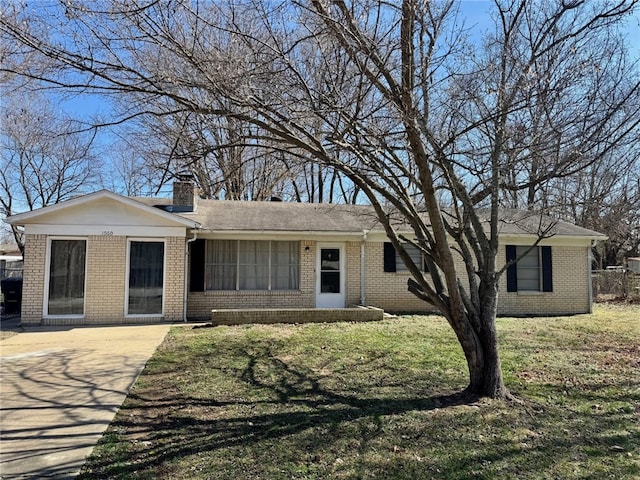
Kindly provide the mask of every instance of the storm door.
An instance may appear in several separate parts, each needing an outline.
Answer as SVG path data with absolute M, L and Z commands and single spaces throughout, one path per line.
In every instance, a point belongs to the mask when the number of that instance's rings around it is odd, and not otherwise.
M 346 296 L 345 293 L 345 272 L 344 245 L 337 243 L 335 244 L 319 244 L 318 247 L 316 271 L 316 307 L 321 308 L 344 308 Z

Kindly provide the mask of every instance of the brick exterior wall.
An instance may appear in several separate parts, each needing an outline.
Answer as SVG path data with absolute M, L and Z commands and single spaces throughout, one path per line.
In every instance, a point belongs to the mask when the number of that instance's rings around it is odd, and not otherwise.
M 85 296 L 85 316 L 83 323 L 88 324 L 122 323 L 124 316 L 126 269 L 126 260 L 127 238 L 122 236 L 88 236 L 87 241 L 87 272 Z
M 184 249 L 185 239 L 181 237 L 165 237 L 165 272 L 164 315 L 139 317 L 125 316 L 127 236 L 87 236 L 87 263 L 85 297 L 85 315 L 81 318 L 43 318 L 43 313 L 45 277 L 47 269 L 46 262 L 47 235 L 26 235 L 23 291 L 22 320 L 23 325 L 66 325 L 150 323 L 164 321 L 182 321 L 184 290 Z
M 43 315 L 46 251 L 47 238 L 46 235 L 25 235 L 23 277 L 23 287 L 22 300 L 21 321 L 24 326 L 40 325 Z
M 587 263 L 588 247 L 573 247 L 553 246 L 553 292 L 526 292 L 512 293 L 506 291 L 506 275 L 502 276 L 499 287 L 499 315 L 544 315 L 586 313 L 590 311 L 588 283 L 590 276 Z M 212 309 L 225 309 L 290 308 L 294 307 L 313 308 L 315 304 L 315 273 L 316 241 L 302 241 L 301 246 L 301 291 L 224 291 L 190 292 L 188 298 L 188 318 L 208 319 Z M 366 242 L 365 253 L 365 301 L 366 305 L 392 312 L 433 312 L 434 308 L 407 292 L 407 282 L 411 275 L 407 272 L 384 272 L 383 255 L 384 242 Z M 361 241 L 346 242 L 346 306 L 359 305 L 361 292 Z M 504 245 L 499 250 L 497 262 L 500 269 L 504 264 L 506 256 Z M 457 266 L 465 279 L 463 261 L 458 257 Z
M 507 292 L 506 281 L 506 274 L 501 277 L 499 288 L 499 294 L 498 315 L 526 316 L 537 315 L 562 315 L 584 313 L 589 313 L 591 308 L 589 296 L 590 270 L 588 263 L 589 247 L 578 247 L 552 246 L 553 292 Z M 506 257 L 505 248 L 503 244 L 498 255 L 498 266 L 503 267 Z
M 590 273 L 587 259 L 589 247 L 576 247 L 552 246 L 553 264 L 553 292 L 507 292 L 506 281 L 506 273 L 500 278 L 499 289 L 498 314 L 503 316 L 508 315 L 520 316 L 545 315 L 560 315 L 586 313 L 590 311 L 589 287 Z M 407 281 L 410 276 L 407 272 L 384 272 L 383 257 L 383 243 L 367 243 L 366 303 L 390 312 L 433 311 L 433 308 L 418 299 L 407 291 Z M 502 268 L 506 260 L 505 246 L 503 244 L 499 250 L 497 261 L 498 268 Z M 457 258 L 457 267 L 464 281 L 466 281 L 462 259 Z
M 332 322 L 350 321 L 355 322 L 378 321 L 383 319 L 383 311 L 375 308 L 334 308 L 318 309 L 296 308 L 278 309 L 237 309 L 215 310 L 211 311 L 211 321 L 213 325 L 232 325 L 256 323 L 293 323 Z
M 412 312 L 429 311 L 429 306 L 407 291 L 407 281 L 410 277 L 409 272 L 384 272 L 384 242 L 368 242 L 366 250 L 366 304 L 392 312 Z
M 164 320 L 169 321 L 179 321 L 183 319 L 184 297 L 185 245 L 186 239 L 181 237 L 167 237 L 165 245 L 165 279 L 164 302 Z
M 124 317 L 127 238 L 122 236 L 87 236 L 87 264 L 86 311 L 83 319 L 43 319 L 43 311 L 47 239 L 47 235 L 27 235 L 25 241 L 25 253 L 22 321 L 24 325 L 58 324 L 62 325 L 180 321 L 182 317 L 184 284 L 184 252 L 185 238 L 168 236 L 165 240 L 165 277 L 164 316 L 152 317 Z M 590 311 L 589 288 L 590 273 L 587 261 L 589 247 L 553 246 L 553 292 L 506 292 L 506 274 L 501 277 L 498 314 L 503 315 L 547 315 L 585 313 Z M 316 269 L 316 241 L 305 240 L 300 242 L 300 289 L 295 291 L 223 291 L 189 292 L 187 314 L 189 318 L 210 319 L 212 309 L 246 309 L 311 308 L 315 307 Z M 383 257 L 383 242 L 366 242 L 365 252 L 366 278 L 366 305 L 392 312 L 426 312 L 434 310 L 407 291 L 408 272 L 384 272 Z M 346 305 L 351 306 L 360 304 L 361 288 L 361 241 L 345 242 Z M 498 255 L 498 266 L 504 265 L 505 250 L 503 245 Z M 464 271 L 460 262 L 460 271 Z
M 361 248 L 362 242 L 358 241 L 356 242 L 347 242 L 345 250 L 346 260 L 345 265 L 346 273 L 346 306 L 359 305 L 361 302 Z M 367 257 L 365 261 L 369 261 Z

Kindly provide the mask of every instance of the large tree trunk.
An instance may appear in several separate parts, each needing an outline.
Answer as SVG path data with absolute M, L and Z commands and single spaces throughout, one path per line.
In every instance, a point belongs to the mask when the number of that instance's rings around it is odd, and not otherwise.
M 495 329 L 495 324 L 491 325 L 488 324 L 486 329 L 482 331 L 478 338 L 480 348 L 466 354 L 469 370 L 469 384 L 467 388 L 467 392 L 474 395 L 487 396 L 493 398 L 506 398 L 509 394 L 504 384 L 498 348 L 498 344 Z
M 504 383 L 498 345 L 498 341 L 495 321 L 497 313 L 497 303 L 498 297 L 495 285 L 484 285 L 481 289 L 480 302 L 481 300 L 480 318 L 474 320 L 466 319 L 473 327 L 473 338 L 468 338 L 460 342 L 466 358 L 469 372 L 469 384 L 465 392 L 474 395 L 485 396 L 493 398 L 507 398 L 509 393 Z M 466 334 L 460 331 L 459 336 Z

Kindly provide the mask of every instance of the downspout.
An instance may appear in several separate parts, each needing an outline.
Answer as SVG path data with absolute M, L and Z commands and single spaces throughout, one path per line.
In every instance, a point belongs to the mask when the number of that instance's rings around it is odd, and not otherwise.
M 596 246 L 598 241 L 592 240 L 590 247 L 588 249 L 588 253 L 587 258 L 588 266 L 587 264 L 589 277 L 588 286 L 589 308 L 589 314 L 593 314 L 593 285 L 592 262 L 592 248 Z
M 360 302 L 361 306 L 366 306 L 366 265 L 365 244 L 367 237 L 368 231 L 363 229 L 363 235 L 360 252 L 361 268 L 361 283 Z
M 186 240 L 185 247 L 184 275 L 183 288 L 184 288 L 183 295 L 183 322 L 187 322 L 187 301 L 188 289 L 189 261 L 189 245 L 197 239 L 197 231 L 194 231 L 194 237 Z

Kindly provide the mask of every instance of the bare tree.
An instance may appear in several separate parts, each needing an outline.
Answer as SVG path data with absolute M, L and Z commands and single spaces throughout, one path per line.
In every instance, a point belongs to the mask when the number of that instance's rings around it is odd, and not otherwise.
M 137 92 L 118 101 L 119 111 L 123 117 L 132 116 L 137 118 L 133 132 L 147 165 L 161 176 L 158 189 L 181 173 L 189 170 L 198 186 L 202 198 L 222 198 L 236 200 L 263 200 L 275 196 L 297 201 L 317 202 L 352 201 L 357 190 L 337 171 L 328 171 L 301 149 L 294 152 L 269 139 L 269 134 L 258 125 L 230 116 L 209 114 L 212 109 L 223 111 L 238 108 L 233 102 L 202 88 L 193 96 L 209 105 L 206 112 L 184 108 L 180 101 L 168 95 L 149 104 L 146 92 Z M 176 65 L 175 50 L 166 48 L 165 44 L 172 44 L 176 49 L 185 39 L 178 30 L 165 30 L 167 19 L 161 16 L 154 22 L 142 22 L 145 33 L 164 36 L 164 43 L 145 44 L 146 56 L 154 59 L 155 76 L 177 77 L 177 73 L 167 73 Z M 244 62 L 248 65 L 255 61 L 246 50 L 246 42 L 237 42 L 217 32 L 207 41 L 202 30 L 198 40 L 208 52 L 200 51 L 202 62 L 210 55 L 231 65 Z M 237 82 L 234 88 L 242 88 L 242 82 L 250 80 L 252 89 L 268 92 L 273 86 L 273 79 L 266 75 L 247 79 L 241 71 L 234 74 Z M 235 31 L 250 31 L 256 26 L 253 18 L 233 14 L 232 10 L 222 7 L 217 15 L 232 15 Z M 327 70 L 319 68 L 309 73 L 321 80 L 328 75 Z M 216 10 L 203 4 L 198 16 L 202 18 Z M 184 18 L 185 24 L 197 26 L 193 18 Z M 224 51 L 216 52 L 220 43 L 227 45 Z M 140 104 L 146 105 L 146 111 L 137 109 Z M 262 34 L 269 34 L 262 23 Z M 213 72 L 202 71 L 205 76 Z
M 152 168 L 143 156 L 144 150 L 140 145 L 143 140 L 139 139 L 130 131 L 126 131 L 121 135 L 112 134 L 108 152 L 102 154 L 109 159 L 109 175 L 104 174 L 101 183 L 105 188 L 123 195 L 135 197 L 148 196 L 156 192 L 161 180 L 161 173 Z M 144 137 L 145 144 L 149 142 L 149 137 Z
M 34 209 L 58 203 L 85 192 L 95 189 L 100 179 L 100 165 L 92 150 L 93 136 L 92 132 L 78 133 L 81 127 L 63 115 L 45 97 L 29 91 L 3 89 L 3 126 L 1 131 L 3 166 L 0 170 L 0 203 L 5 217 L 17 212 Z M 23 247 L 22 232 L 12 226 L 13 235 L 22 251 Z
M 255 126 L 232 117 L 214 116 L 187 111 L 176 111 L 176 105 L 172 105 L 167 115 L 142 115 L 135 124 L 135 128 L 127 134 L 127 138 L 135 138 L 138 152 L 143 156 L 145 168 L 156 173 L 154 185 L 156 192 L 181 173 L 188 172 L 192 175 L 202 198 L 216 199 L 260 201 L 275 197 L 291 201 L 304 202 L 354 203 L 357 198 L 357 190 L 339 171 L 326 169 L 313 160 L 290 154 L 275 144 L 271 145 Z
M 238 1 L 231 4 L 184 1 L 148 2 L 107 0 L 89 6 L 66 2 L 64 10 L 3 15 L 0 30 L 5 39 L 20 46 L 15 55 L 40 55 L 44 61 L 28 63 L 26 71 L 7 62 L 5 70 L 69 89 L 84 89 L 108 95 L 136 94 L 130 116 L 167 114 L 155 106 L 167 100 L 175 112 L 225 118 L 248 126 L 254 144 L 335 170 L 366 196 L 413 277 L 408 289 L 443 313 L 453 329 L 464 352 L 469 370 L 468 393 L 498 397 L 509 396 L 502 375 L 495 324 L 499 280 L 507 268 L 498 259 L 502 201 L 524 195 L 529 209 L 538 206 L 540 186 L 589 168 L 598 154 L 638 133 L 638 71 L 623 61 L 624 52 L 617 49 L 615 26 L 636 7 L 636 0 L 539 2 L 524 0 L 495 0 L 493 10 L 494 28 L 478 46 L 471 42 L 455 3 L 406 0 L 399 3 L 370 0 L 348 2 L 324 0 L 269 2 Z M 426 257 L 430 272 L 425 276 L 403 248 L 404 241 L 416 245 Z M 553 233 L 553 225 L 540 221 L 532 231 L 539 241 Z M 414 235 L 402 238 L 396 228 L 398 221 L 410 227 Z M 606 64 L 606 76 L 594 66 Z
M 640 138 L 637 119 L 628 114 L 638 111 L 640 98 L 637 88 L 637 65 L 630 65 L 624 43 L 620 37 L 609 31 L 600 35 L 577 36 L 568 46 L 550 45 L 546 52 L 531 61 L 521 93 L 525 106 L 512 113 L 510 121 L 504 125 L 507 130 L 504 152 L 509 158 L 510 169 L 504 173 L 507 178 L 501 204 L 513 208 L 542 209 L 582 226 L 605 232 L 609 237 L 602 247 L 594 248 L 598 261 L 607 264 L 616 264 L 618 254 L 624 251 L 633 252 L 637 246 L 634 233 L 640 207 L 637 179 L 640 175 L 637 144 Z M 572 20 L 569 16 L 556 22 L 561 26 Z M 603 22 L 612 21 L 603 10 Z M 551 39 L 559 33 L 552 32 L 547 38 Z M 473 88 L 479 88 L 481 83 L 473 82 Z
M 602 269 L 607 266 L 623 264 L 625 258 L 639 255 L 640 244 L 640 159 L 634 143 L 621 146 L 574 176 L 557 179 L 545 187 L 546 194 L 549 198 L 549 207 L 557 215 L 584 227 L 607 233 L 608 239 L 593 249 L 595 266 Z

